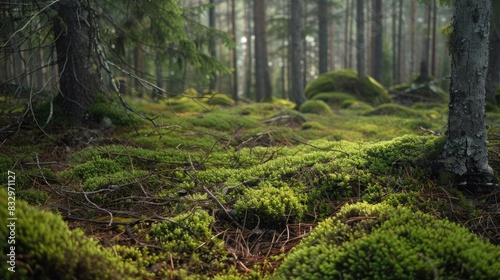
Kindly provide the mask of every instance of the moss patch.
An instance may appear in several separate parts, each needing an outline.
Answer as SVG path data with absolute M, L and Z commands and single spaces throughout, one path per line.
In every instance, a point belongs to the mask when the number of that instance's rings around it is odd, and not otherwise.
M 383 204 L 372 205 L 362 203 L 346 206 L 334 217 L 324 221 L 288 256 L 274 276 L 278 279 L 332 279 L 336 278 L 349 279 L 471 279 L 494 279 L 500 277 L 500 265 L 497 261 L 500 256 L 500 252 L 496 247 L 484 242 L 464 228 L 444 220 L 439 220 L 429 215 L 419 212 L 415 212 L 403 207 L 394 207 Z

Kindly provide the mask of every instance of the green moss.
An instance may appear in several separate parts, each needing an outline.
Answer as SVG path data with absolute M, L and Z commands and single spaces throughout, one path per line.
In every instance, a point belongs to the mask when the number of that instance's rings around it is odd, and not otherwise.
M 332 114 L 332 112 L 329 106 L 324 101 L 320 100 L 309 100 L 307 101 L 301 105 L 300 110 L 301 113 L 310 113 L 328 116 Z
M 14 273 L 7 271 L 8 263 L 4 260 L 0 266 L 6 279 L 140 279 L 138 270 L 131 265 L 126 263 L 120 258 L 115 256 L 111 251 L 100 246 L 94 239 L 86 238 L 80 230 L 69 230 L 60 216 L 31 207 L 21 200 L 17 200 L 15 206 L 15 244 L 8 244 L 6 240 L 0 244 L 5 255 L 11 251 L 10 246 L 15 246 L 16 264 Z M 0 190 L 0 217 L 5 221 L 8 216 L 8 202 L 6 192 Z M 9 236 L 9 227 L 3 226 L 0 230 L 1 236 Z
M 366 116 L 373 116 L 377 115 L 390 116 L 394 116 L 402 118 L 415 118 L 422 117 L 421 113 L 412 109 L 401 105 L 395 104 L 383 104 L 363 114 Z
M 114 173 L 97 176 L 89 178 L 84 182 L 83 187 L 84 191 L 94 191 L 103 188 L 107 188 L 111 186 L 115 186 L 119 187 L 120 186 L 129 185 L 133 183 L 138 182 L 148 175 L 148 172 L 141 170 L 135 170 L 132 172 L 126 171 L 122 171 Z M 148 177 L 149 181 L 154 178 Z
M 92 160 L 76 166 L 71 168 L 65 172 L 65 176 L 71 179 L 81 179 L 86 180 L 91 178 L 100 176 L 108 174 L 112 174 L 124 170 L 123 166 L 115 161 L 108 159 L 103 159 L 98 157 L 93 159 Z
M 395 94 L 394 100 L 400 103 L 404 104 L 423 103 L 438 103 L 442 104 L 448 101 L 449 97 L 448 93 L 441 88 L 434 84 L 436 83 L 432 81 L 427 83 L 420 83 L 416 82 L 399 84 L 392 87 L 389 90 Z
M 134 122 L 138 122 L 143 121 L 137 116 L 131 112 L 127 112 L 123 105 L 116 99 L 109 99 L 102 97 L 98 97 L 96 102 L 90 106 L 88 110 L 90 115 L 90 119 L 97 123 L 101 123 L 102 119 L 106 117 L 110 119 L 113 125 L 124 126 L 130 125 Z
M 262 228 L 275 228 L 284 225 L 287 221 L 292 222 L 301 218 L 305 209 L 300 200 L 300 195 L 292 190 L 289 186 L 283 183 L 276 186 L 269 183 L 260 182 L 257 189 L 247 189 L 241 198 L 235 203 L 234 207 L 238 214 L 239 219 L 249 228 L 259 227 Z
M 485 243 L 465 228 L 444 220 L 439 220 L 429 215 L 417 212 L 401 207 L 393 207 L 386 204 L 371 205 L 364 203 L 345 206 L 335 217 L 324 221 L 297 247 L 292 250 L 275 274 L 276 279 L 436 279 L 495 279 L 500 277 L 500 265 L 497 261 L 500 256 L 500 250 L 491 244 Z
M 222 94 L 218 93 L 210 96 L 206 99 L 204 99 L 205 103 L 206 103 L 209 105 L 216 106 L 214 105 L 226 106 L 230 106 L 234 105 L 234 100 L 230 97 L 224 94 Z
M 328 104 L 333 105 L 340 105 L 344 102 L 348 100 L 356 100 L 356 97 L 351 94 L 352 93 L 340 92 L 322 92 L 315 95 L 310 99 L 313 100 L 319 100 L 323 101 Z
M 301 128 L 304 130 L 314 129 L 319 130 L 325 130 L 326 128 L 322 124 L 318 122 L 313 121 L 311 122 L 306 122 L 302 124 Z
M 306 95 L 309 99 L 313 99 L 318 94 L 332 92 L 345 92 L 350 94 L 360 100 L 375 105 L 391 102 L 388 92 L 376 81 L 371 77 L 367 76 L 360 79 L 355 71 L 348 69 L 343 69 L 345 70 L 332 71 L 322 74 L 315 80 L 308 84 L 306 88 Z

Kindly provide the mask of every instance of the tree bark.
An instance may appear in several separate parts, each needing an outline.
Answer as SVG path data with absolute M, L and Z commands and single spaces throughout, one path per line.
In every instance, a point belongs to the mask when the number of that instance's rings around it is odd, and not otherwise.
M 255 71 L 256 87 L 255 92 L 256 100 L 259 102 L 263 101 L 268 102 L 272 100 L 272 86 L 271 86 L 267 51 L 266 28 L 266 23 L 265 0 L 255 0 L 253 5 L 254 11 L 254 15 L 255 55 Z
M 487 75 L 486 80 L 486 99 L 489 103 L 497 105 L 497 102 L 495 97 L 497 88 L 500 84 L 500 1 L 492 1 L 492 8 L 494 12 L 491 18 L 491 24 L 489 42 L 489 66 Z
M 356 42 L 357 58 L 356 56 L 357 62 L 357 71 L 360 78 L 365 76 L 365 52 L 364 17 L 364 0 L 357 0 L 356 11 L 357 11 L 356 18 L 356 32 L 357 38 Z
M 303 50 L 302 25 L 301 23 L 303 11 L 302 10 L 302 1 L 298 0 L 291 0 L 291 18 L 290 22 L 291 34 L 291 56 L 292 78 L 292 101 L 296 103 L 297 107 L 300 107 L 305 101 L 303 77 L 303 62 L 302 60 L 304 56 Z
M 54 9 L 57 14 L 54 20 L 54 33 L 59 75 L 59 85 L 60 93 L 55 102 L 60 108 L 66 117 L 75 125 L 82 123 L 85 119 L 87 109 L 94 101 L 94 96 L 97 89 L 97 82 L 93 75 L 91 62 L 92 42 L 93 42 L 90 28 L 87 24 L 88 20 L 88 7 L 85 6 L 85 1 L 73 0 L 62 0 L 54 5 Z
M 328 26 L 329 22 L 328 17 L 328 4 L 327 0 L 317 0 L 318 16 L 318 25 L 319 29 L 318 33 L 319 53 L 319 74 L 323 73 L 328 71 L 328 62 L 329 57 L 328 54 L 329 46 L 329 42 L 328 35 L 329 37 Z
M 210 0 L 209 3 L 211 5 L 209 8 L 208 17 L 209 23 L 209 27 L 213 29 L 216 29 L 216 23 L 215 6 L 215 2 L 214 0 Z M 211 57 L 216 58 L 217 56 L 217 46 L 216 41 L 214 36 L 210 36 L 209 41 L 209 52 Z M 210 92 L 211 92 L 215 91 L 217 80 L 215 73 L 211 73 L 212 76 L 209 83 L 209 88 Z
M 383 19 L 382 6 L 382 0 L 375 0 L 374 11 L 374 15 L 373 13 L 374 18 L 372 27 L 373 41 L 372 48 L 373 46 L 372 56 L 373 60 L 372 67 L 372 74 L 376 81 L 382 82 L 382 77 L 383 71 L 382 67 L 383 49 L 383 32 L 382 23 Z
M 237 102 L 238 104 L 238 93 L 239 89 L 238 72 L 238 60 L 237 49 L 235 46 L 232 50 L 232 57 L 234 70 L 233 73 L 233 81 L 232 96 L 236 104 Z M 238 43 L 236 33 L 236 17 L 235 0 L 231 0 L 231 32 L 234 39 L 236 45 Z
M 491 180 L 493 172 L 488 163 L 488 155 L 486 143 L 485 114 L 485 80 L 488 61 L 488 38 L 490 26 L 490 16 L 491 8 L 489 0 L 470 1 L 466 0 L 455 0 L 454 6 L 453 29 L 450 42 L 450 53 L 452 60 L 452 70 L 451 77 L 448 127 L 444 151 L 445 164 L 448 170 L 462 177 L 485 182 L 485 178 Z

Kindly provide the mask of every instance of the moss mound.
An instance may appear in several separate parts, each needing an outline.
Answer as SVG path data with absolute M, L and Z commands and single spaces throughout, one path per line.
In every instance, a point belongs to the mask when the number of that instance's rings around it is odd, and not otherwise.
M 24 201 L 17 200 L 15 206 L 15 244 L 8 244 L 6 239 L 1 245 L 4 256 L 10 253 L 11 246 L 15 246 L 15 272 L 8 271 L 9 264 L 5 261 L 0 265 L 6 279 L 139 279 L 138 270 L 126 263 L 109 250 L 101 247 L 95 240 L 85 238 L 81 230 L 69 230 L 60 216 L 47 212 L 41 211 L 28 205 Z M 7 195 L 5 191 L 0 191 L 0 217 L 5 221 L 9 217 Z M 4 226 L 0 230 L 2 236 L 9 236 L 10 232 L 8 227 Z
M 324 221 L 290 253 L 275 274 L 276 279 L 498 279 L 500 275 L 500 250 L 491 244 L 485 243 L 465 228 L 444 220 L 439 220 L 427 214 L 412 211 L 402 207 L 395 207 L 384 204 L 370 205 L 365 202 L 346 206 L 334 217 Z
M 216 106 L 214 105 L 227 106 L 231 106 L 235 103 L 233 99 L 227 95 L 218 93 L 211 96 L 206 99 L 205 102 L 209 105 Z
M 344 69 L 346 70 L 332 71 L 322 74 L 315 80 L 308 84 L 306 88 L 306 94 L 307 98 L 312 99 L 317 95 L 321 93 L 340 92 L 346 93 L 351 95 L 355 98 L 373 105 L 377 105 L 391 102 L 388 92 L 375 80 L 370 75 L 360 79 L 355 71 L 348 69 Z M 320 98 L 326 98 L 326 96 L 322 97 Z
M 320 100 L 309 100 L 304 103 L 301 106 L 299 110 L 302 113 L 309 113 L 323 115 L 327 116 L 332 114 L 332 112 L 329 106 L 324 101 Z
M 320 100 L 333 105 L 340 105 L 344 102 L 348 100 L 356 101 L 356 97 L 350 94 L 351 93 L 339 92 L 322 92 L 315 95 L 310 99 L 313 100 Z
M 285 183 L 278 187 L 274 186 L 269 183 L 259 183 L 259 189 L 247 189 L 242 197 L 236 203 L 234 207 L 237 212 L 238 216 L 247 227 L 252 228 L 256 227 L 265 228 L 276 228 L 296 219 L 300 219 L 306 207 L 300 203 L 299 196 Z
M 432 82 L 424 83 L 419 83 L 415 81 L 411 83 L 405 83 L 392 86 L 389 90 L 393 96 L 393 100 L 397 103 L 405 105 L 410 106 L 415 103 L 421 102 L 426 103 L 444 103 L 448 101 L 449 97 L 448 93 L 441 88 L 436 85 Z
M 402 118 L 419 118 L 423 115 L 419 112 L 410 108 L 408 108 L 404 106 L 396 104 L 383 104 L 371 110 L 367 111 L 362 115 L 369 116 L 374 116 L 378 115 L 385 116 L 394 116 Z

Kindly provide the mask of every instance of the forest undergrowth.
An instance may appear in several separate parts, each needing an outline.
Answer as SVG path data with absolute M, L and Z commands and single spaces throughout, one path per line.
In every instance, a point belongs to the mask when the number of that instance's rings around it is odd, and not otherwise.
M 15 136 L 0 145 L 0 163 L 3 181 L 7 181 L 5 171 L 10 170 L 16 173 L 16 197 L 38 208 L 60 216 L 71 230 L 61 235 L 71 241 L 73 232 L 79 232 L 91 240 L 92 245 L 76 243 L 76 248 L 94 246 L 99 248 L 81 250 L 124 264 L 116 268 L 100 267 L 108 279 L 129 278 L 157 279 L 257 279 L 301 276 L 291 273 L 294 261 L 301 262 L 300 249 L 294 250 L 305 237 L 310 243 L 315 228 L 337 218 L 354 232 L 337 245 L 347 257 L 351 251 L 345 240 L 351 240 L 354 246 L 369 246 L 352 240 L 365 235 L 376 237 L 392 212 L 405 217 L 417 212 L 426 220 L 450 221 L 461 235 L 471 232 L 479 243 L 486 242 L 493 257 L 500 253 L 500 206 L 498 191 L 480 196 L 468 193 L 454 183 L 450 174 L 441 170 L 438 159 L 442 152 L 447 111 L 446 104 L 416 104 L 411 107 L 396 105 L 374 107 L 354 100 L 319 112 L 314 109 L 295 111 L 291 102 L 277 99 L 271 103 L 235 105 L 222 94 L 201 99 L 184 97 L 154 102 L 127 97 L 128 102 L 141 113 L 155 118 L 153 123 L 125 113 L 118 104 L 101 103 L 94 106 L 88 118 L 94 129 L 68 128 L 56 116 L 52 124 L 42 129 L 35 123 L 23 125 Z M 487 114 L 490 164 L 497 175 L 500 170 L 500 113 L 493 111 Z M 19 270 L 28 276 L 37 271 L 50 278 L 50 271 L 38 263 L 47 257 L 36 248 L 37 237 L 31 237 L 31 254 L 20 255 Z M 432 260 L 434 266 L 421 269 L 424 276 L 443 274 L 452 264 Z M 48 259 L 47 266 L 63 262 L 77 273 L 86 267 L 70 260 Z M 48 214 L 21 227 L 28 229 L 47 219 L 57 219 Z M 346 269 L 327 257 L 326 263 L 332 264 L 332 271 Z M 421 263 L 428 263 L 433 253 L 419 254 Z M 309 259 L 321 258 L 322 252 L 311 251 L 306 253 Z M 480 262 L 481 256 L 474 255 L 462 263 Z M 34 210 L 20 202 L 20 214 Z M 47 249 L 47 256 L 56 250 Z M 81 263 L 90 262 L 83 257 Z M 406 267 L 402 260 L 398 265 Z

